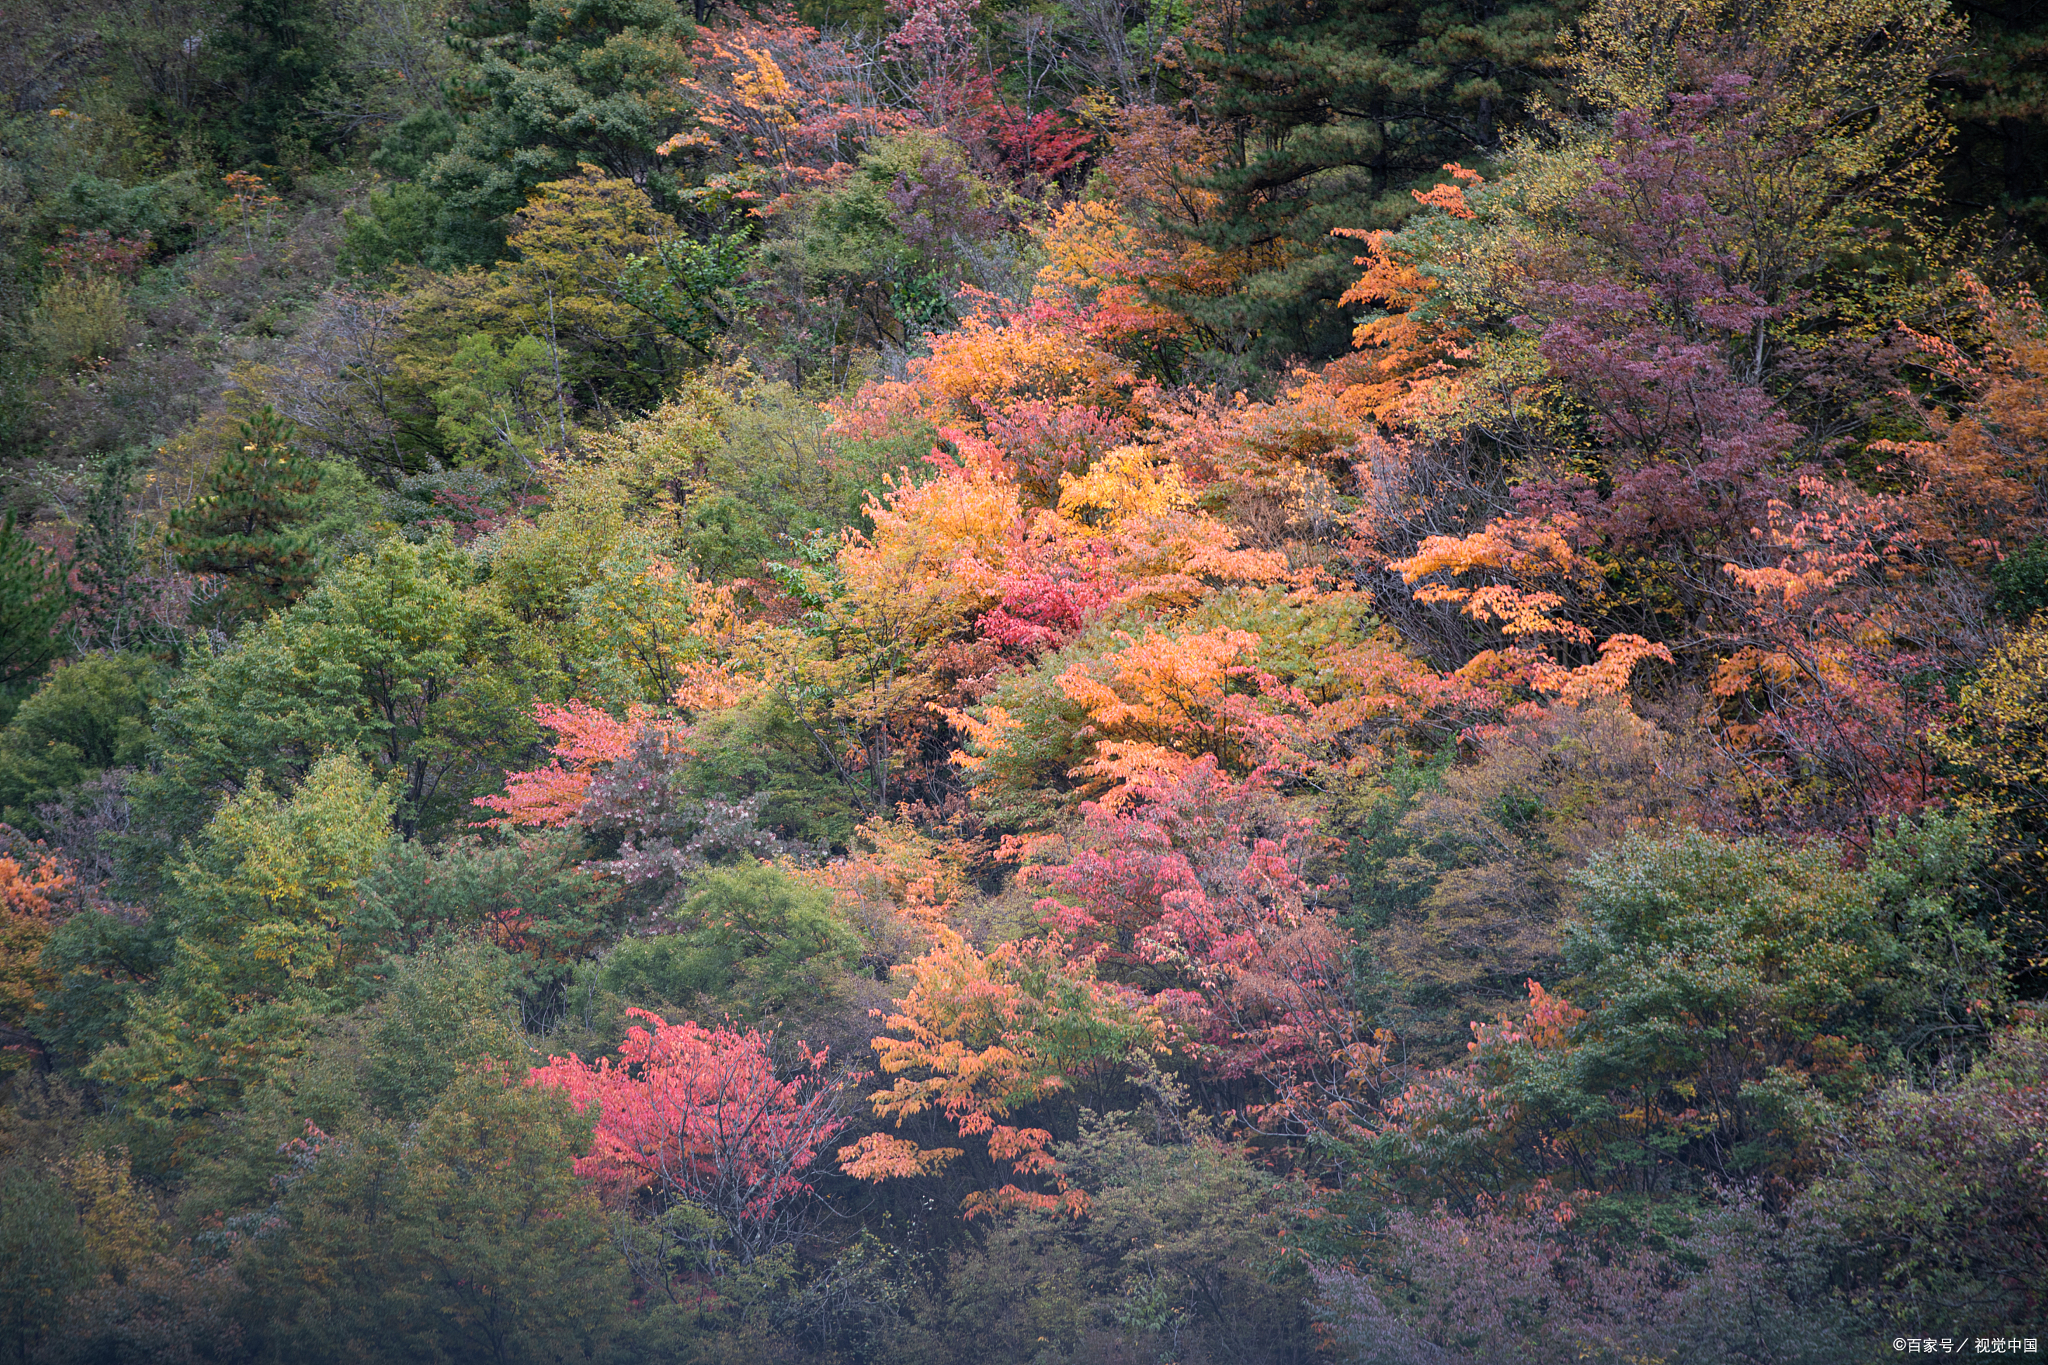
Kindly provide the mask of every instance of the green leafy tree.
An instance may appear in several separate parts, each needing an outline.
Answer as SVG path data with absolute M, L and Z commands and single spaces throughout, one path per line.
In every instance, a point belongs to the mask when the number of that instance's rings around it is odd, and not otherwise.
M 675 1005 L 703 1018 L 728 1013 L 750 1023 L 792 1014 L 811 1016 L 844 990 L 843 979 L 859 957 L 860 941 L 835 913 L 832 894 L 765 863 L 706 870 L 676 915 L 678 932 L 627 939 L 606 956 L 596 976 L 603 987 L 634 1003 Z
M 719 233 L 702 242 L 678 235 L 658 242 L 652 254 L 631 257 L 619 278 L 620 297 L 656 322 L 663 330 L 707 360 L 713 353 L 717 338 L 730 329 L 741 308 L 734 291 L 748 264 L 748 240 L 740 233 Z
M 252 783 L 221 807 L 171 874 L 175 888 L 164 911 L 169 955 L 150 991 L 134 999 L 121 1042 L 95 1058 L 87 1074 L 121 1090 L 126 1115 L 151 1158 L 171 1160 L 168 1144 L 188 1137 L 194 1121 L 234 1108 L 246 1090 L 281 1080 L 317 1015 L 331 1009 L 347 980 L 346 931 L 356 907 L 355 889 L 389 841 L 394 793 L 353 758 L 339 754 L 319 762 L 288 801 Z
M 148 573 L 143 543 L 128 504 L 144 451 L 131 447 L 104 454 L 82 511 L 70 568 L 77 601 L 68 626 L 73 646 L 79 649 L 125 649 L 158 647 L 175 642 L 177 616 L 165 610 L 161 578 Z
M 1810 1194 L 1807 1208 L 1836 1229 L 1861 1293 L 1874 1299 L 1901 1325 L 1934 1314 L 1968 1335 L 1996 1334 L 2005 1321 L 2037 1321 L 2048 1304 L 2048 1166 L 2042 1143 L 2048 1135 L 2048 1038 L 2036 1014 L 1995 1037 L 1990 1054 L 1956 1084 L 1931 1092 L 1903 1087 L 1887 1089 L 1851 1124 L 1832 1167 Z
M 299 604 L 243 633 L 230 649 L 195 662 L 169 690 L 156 718 L 157 768 L 135 780 L 137 870 L 144 879 L 178 841 L 196 832 L 220 797 L 240 791 L 252 772 L 280 788 L 301 779 L 329 749 L 352 753 L 401 784 L 394 823 L 407 834 L 467 815 L 467 797 L 490 786 L 532 740 L 530 669 L 517 648 L 511 621 L 475 587 L 473 563 L 442 540 L 416 546 L 395 539 L 334 569 Z
M 384 992 L 366 1013 L 360 1071 L 355 1091 L 370 1115 L 408 1124 L 420 1121 L 463 1076 L 479 1068 L 497 1065 L 510 1069 L 530 1063 L 528 1041 L 513 1010 L 519 983 L 518 962 L 491 944 L 472 938 L 445 941 L 388 962 Z
M 991 264 L 991 244 L 1000 240 L 1014 211 L 974 169 L 965 150 L 956 142 L 933 132 L 913 131 L 876 141 L 862 155 L 854 175 L 807 198 L 791 238 L 764 246 L 763 265 L 812 302 L 844 316 L 837 339 L 872 345 L 916 346 L 918 336 L 958 324 L 953 297 L 963 284 L 999 291 L 1008 283 Z M 794 324 L 798 301 L 762 291 L 767 309 L 785 309 Z
M 282 162 L 290 139 L 306 142 L 318 130 L 307 109 L 308 98 L 336 65 L 341 54 L 338 30 L 345 10 L 340 6 L 302 4 L 291 0 L 237 0 L 215 36 L 234 101 L 225 119 L 209 120 L 202 127 L 230 164 Z
M 0 1347 L 10 1359 L 25 1362 L 38 1357 L 41 1345 L 68 1323 L 67 1299 L 91 1274 L 92 1262 L 69 1195 L 54 1175 L 19 1163 L 0 1173 Z
M 1809 1169 L 1832 1107 L 1860 1100 L 1887 1078 L 1955 1064 L 1998 995 L 1995 945 L 1957 904 L 1976 863 L 1980 830 L 1968 819 L 1931 817 L 1875 845 L 1864 872 L 1846 867 L 1839 849 L 1823 842 L 1795 850 L 1764 839 L 1729 841 L 1698 831 L 1624 837 L 1573 877 L 1582 892 L 1577 917 L 1564 926 L 1565 999 L 1533 984 L 1523 1017 L 1477 1028 L 1476 1065 L 1514 1117 L 1497 1131 L 1514 1134 L 1541 1172 L 1560 1159 L 1572 1182 L 1636 1197 L 1717 1179 Z
M 546 1362 L 591 1358 L 627 1320 L 628 1277 L 595 1198 L 575 1175 L 574 1162 L 589 1147 L 591 1123 L 558 1095 L 512 1082 L 506 1072 L 481 1067 L 457 1078 L 412 1129 L 376 1122 L 352 1133 L 310 1132 L 300 1140 L 278 1209 L 291 1234 L 271 1239 L 244 1262 L 271 1359 L 420 1360 Z
M 638 264 L 680 233 L 675 220 L 657 208 L 644 188 L 587 162 L 564 177 L 535 185 L 507 219 L 509 259 L 487 274 L 472 272 L 426 279 L 406 297 L 404 331 L 395 350 L 397 387 L 440 418 L 441 447 L 455 460 L 473 460 L 486 453 L 526 474 L 517 458 L 566 444 L 570 414 L 577 407 L 649 408 L 692 355 L 660 318 L 644 311 Z
M 37 1030 L 52 1058 L 69 1067 L 83 1067 L 108 1048 L 119 1045 L 130 1011 L 159 978 L 172 948 L 167 918 L 139 919 L 107 909 L 87 908 L 54 926 L 39 960 L 55 982 L 41 997 L 42 1010 L 37 1017 Z
M 979 1240 L 951 1248 L 942 1284 L 917 1304 L 914 1322 L 897 1329 L 903 1357 L 962 1365 L 983 1359 L 1096 1358 L 1233 1360 L 1288 1365 L 1317 1358 L 1304 1300 L 1309 1284 L 1306 1264 L 1280 1250 L 1285 1221 L 1284 1187 L 1237 1149 L 1218 1140 L 1168 1084 L 1145 1113 L 1082 1114 L 1077 1135 L 1052 1149 L 1076 1183 L 1090 1192 L 1088 1217 L 1075 1221 L 1027 1211 L 1001 1219 Z
M 567 443 L 566 413 L 557 379 L 555 356 L 545 342 L 532 335 L 521 335 L 502 346 L 487 332 L 463 337 L 449 363 L 449 382 L 431 395 L 438 414 L 436 426 L 450 455 L 464 466 L 500 469 L 513 475 L 533 475 L 543 448 Z
M 419 265 L 430 249 L 441 203 L 424 185 L 400 184 L 375 188 L 359 208 L 344 209 L 344 239 L 337 267 L 342 274 L 371 282 L 386 282 L 398 267 Z
M 619 886 L 586 870 L 581 835 L 568 829 L 526 832 L 514 843 L 493 843 L 471 836 L 456 837 L 431 848 L 415 840 L 394 841 L 358 887 L 359 904 L 343 939 L 358 961 L 359 989 L 367 993 L 391 970 L 390 960 L 481 936 L 501 949 L 530 1018 L 542 1025 L 557 1008 L 573 965 L 596 951 L 616 923 L 621 898 Z
M 2037 6 L 2021 0 L 1966 0 L 1955 7 L 1970 20 L 1972 43 L 1948 74 L 1949 113 L 1957 132 L 1944 168 L 1949 213 L 1959 216 L 1995 209 L 2007 224 L 2030 237 L 2036 251 L 2048 250 L 2048 105 L 2048 22 Z
M 228 626 L 285 607 L 311 586 L 317 574 L 319 554 L 307 529 L 321 482 L 320 466 L 291 445 L 292 425 L 268 407 L 240 428 L 241 450 L 229 453 L 210 470 L 203 489 L 190 507 L 171 513 L 170 541 L 180 567 L 189 572 L 223 576 L 227 584 L 208 605 L 216 621 Z
M 392 126 L 370 158 L 371 168 L 393 182 L 373 189 L 360 206 L 344 210 L 344 239 L 338 265 L 343 274 L 371 280 L 386 280 L 397 267 L 422 265 L 433 246 L 442 199 L 420 181 L 435 160 L 453 147 L 459 126 L 445 109 L 430 107 L 412 112 Z
M 1992 863 L 2001 929 L 2020 978 L 2037 979 L 2048 970 L 2048 840 L 2048 615 L 2038 615 L 1999 643 L 1983 658 L 1975 679 L 1961 690 L 1954 726 L 1933 736 L 1934 749 L 1955 768 L 1961 779 L 1958 802 L 1986 818 L 1996 841 Z M 2030 555 L 2032 565 L 2040 565 L 2040 556 Z
M 187 1147 L 192 1156 L 183 1169 L 187 1210 L 195 1219 L 226 1219 L 241 1209 L 266 1206 L 277 1197 L 278 1181 L 294 1170 L 294 1140 L 305 1138 L 308 1123 L 331 1134 L 366 1132 L 384 1123 L 406 1128 L 419 1124 L 462 1077 L 484 1067 L 512 1075 L 531 1063 L 527 1037 L 520 1028 L 515 1006 L 516 970 L 506 955 L 493 945 L 471 937 L 430 944 L 414 954 L 382 961 L 374 997 L 312 1024 L 297 1055 L 274 1082 L 246 1091 L 242 1109 L 218 1116 Z
M 135 767 L 144 760 L 149 742 L 146 713 L 160 668 L 152 661 L 128 654 L 92 655 L 61 668 L 19 708 L 0 738 L 0 819 L 31 834 L 41 834 L 39 807 L 111 767 Z

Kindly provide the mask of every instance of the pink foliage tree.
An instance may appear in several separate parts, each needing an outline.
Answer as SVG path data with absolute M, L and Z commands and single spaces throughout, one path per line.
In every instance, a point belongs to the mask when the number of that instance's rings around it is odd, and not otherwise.
M 587 702 L 573 699 L 564 704 L 540 703 L 534 708 L 536 721 L 559 737 L 553 746 L 554 758 L 539 768 L 507 774 L 505 795 L 480 797 L 474 804 L 499 812 L 499 818 L 486 823 L 497 827 L 542 826 L 559 827 L 576 821 L 599 767 L 616 762 L 631 753 L 645 728 L 645 717 L 635 707 L 623 722 Z
M 1259 780 L 1235 782 L 1208 757 L 1115 810 L 1091 802 L 1084 807 L 1086 823 L 1063 862 L 1032 869 L 1032 876 L 1057 892 L 1036 905 L 1052 927 L 1111 973 L 1147 992 L 1211 1074 L 1225 1080 L 1259 1076 L 1287 1095 L 1327 1066 L 1348 1067 L 1345 1052 L 1362 1038 L 1350 995 L 1353 943 L 1336 921 L 1328 887 L 1311 881 L 1306 867 L 1317 846 L 1309 823 L 1288 815 Z

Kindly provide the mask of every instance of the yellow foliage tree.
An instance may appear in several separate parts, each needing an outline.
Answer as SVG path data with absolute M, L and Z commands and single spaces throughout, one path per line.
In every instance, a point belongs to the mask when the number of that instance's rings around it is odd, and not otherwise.
M 1955 723 L 1931 736 L 1934 749 L 1964 775 L 1957 803 L 1986 817 L 1996 837 L 1995 867 L 2002 881 L 2006 908 L 2001 920 L 2008 947 L 2029 974 L 2048 970 L 2048 613 L 2039 615 L 1992 650 L 1973 681 L 1961 690 Z
M 123 1042 L 107 1049 L 88 1067 L 88 1076 L 124 1089 L 140 1136 L 176 1141 L 202 1116 L 232 1107 L 249 1086 L 278 1078 L 296 1054 L 309 1026 L 359 956 L 350 936 L 357 884 L 389 842 L 397 793 L 354 759 L 342 753 L 321 759 L 289 799 L 271 794 L 256 775 L 219 809 L 172 873 L 176 889 L 168 912 L 176 942 L 171 962 L 128 1019 Z

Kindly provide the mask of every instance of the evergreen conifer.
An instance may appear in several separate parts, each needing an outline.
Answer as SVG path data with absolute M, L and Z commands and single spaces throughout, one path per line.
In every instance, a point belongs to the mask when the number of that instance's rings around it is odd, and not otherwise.
M 209 473 L 204 491 L 186 508 L 171 515 L 170 542 L 180 567 L 190 572 L 224 576 L 224 590 L 208 604 L 216 622 L 223 627 L 287 606 L 308 588 L 316 578 L 318 554 L 308 527 L 321 477 L 317 465 L 291 445 L 292 424 L 266 407 L 253 421 L 241 425 L 242 448 L 225 456 Z
M 1581 8 L 1577 0 L 1264 0 L 1248 7 L 1242 32 L 1200 62 L 1217 85 L 1216 116 L 1236 129 L 1236 161 L 1203 183 L 1224 196 L 1229 211 L 1181 229 L 1213 249 L 1258 263 L 1241 289 L 1222 299 L 1190 297 L 1170 300 L 1264 364 L 1290 357 L 1325 359 L 1345 351 L 1354 321 L 1335 301 L 1356 277 L 1356 242 L 1330 236 L 1332 228 L 1390 228 L 1415 209 L 1408 189 L 1429 183 L 1447 162 L 1487 157 L 1516 124 L 1551 64 L 1559 35 Z
M 132 447 L 108 452 L 100 461 L 98 478 L 81 509 L 71 565 L 71 579 L 77 598 L 69 629 L 73 648 L 80 653 L 104 649 L 120 650 L 167 643 L 162 630 L 153 630 L 148 609 L 148 584 L 144 582 L 143 552 L 127 502 L 144 451 Z

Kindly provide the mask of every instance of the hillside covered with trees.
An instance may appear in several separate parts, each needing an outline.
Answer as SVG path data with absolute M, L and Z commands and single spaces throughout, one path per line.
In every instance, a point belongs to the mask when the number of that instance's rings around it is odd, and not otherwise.
M 2048 1320 L 2048 19 L 2015 0 L 807 0 L 10 0 L 0 15 L 0 1355 L 24 1362 L 644 1362 L 991 1365 L 1861 1362 L 1910 1353 L 2035 1354 Z

